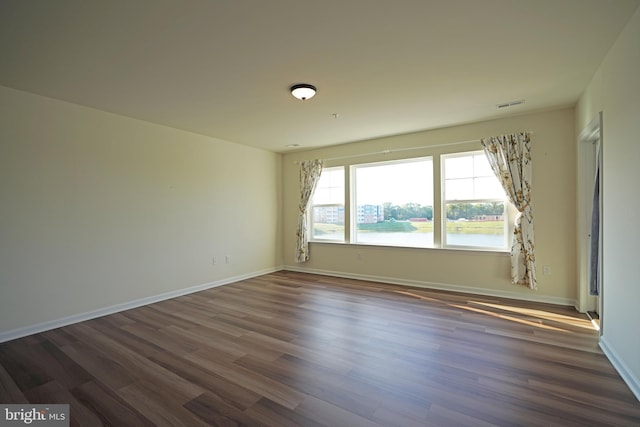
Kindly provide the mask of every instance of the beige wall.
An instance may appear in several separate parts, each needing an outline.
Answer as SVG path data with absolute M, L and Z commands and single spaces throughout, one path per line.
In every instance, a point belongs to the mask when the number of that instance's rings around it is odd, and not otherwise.
M 279 195 L 280 155 L 115 115 L 6 88 L 0 87 L 0 333 L 182 289 L 275 269 L 280 266 Z M 218 265 L 212 266 L 212 256 L 218 257 Z M 224 255 L 232 257 L 229 265 L 224 262 Z
M 603 301 L 603 334 L 602 341 L 610 357 L 640 399 L 640 309 L 640 263 L 638 259 L 638 244 L 640 240 L 640 229 L 637 225 L 640 209 L 640 199 L 637 187 L 640 181 L 640 8 L 631 19 L 606 57 L 579 101 L 576 111 L 577 130 L 582 130 L 600 110 L 603 114 Z
M 287 268 L 305 271 L 324 272 L 341 275 L 386 280 L 398 283 L 432 286 L 574 305 L 576 299 L 575 190 L 575 178 L 576 170 L 574 109 L 568 108 L 543 113 L 524 115 L 472 124 L 385 138 L 320 149 L 287 154 L 283 156 L 284 234 L 284 262 Z M 320 158 L 324 159 L 405 148 L 445 144 L 474 140 L 484 137 L 519 131 L 532 131 L 533 188 L 537 263 L 551 267 L 551 275 L 543 275 L 540 267 L 538 271 L 538 292 L 510 285 L 509 260 L 508 254 L 434 249 L 389 248 L 358 245 L 311 243 L 311 260 L 303 265 L 294 262 L 298 193 L 298 166 L 294 162 L 305 159 Z M 420 155 L 437 155 L 447 150 L 463 151 L 481 149 L 479 141 L 470 144 L 431 148 L 329 161 L 325 165 L 332 166 Z

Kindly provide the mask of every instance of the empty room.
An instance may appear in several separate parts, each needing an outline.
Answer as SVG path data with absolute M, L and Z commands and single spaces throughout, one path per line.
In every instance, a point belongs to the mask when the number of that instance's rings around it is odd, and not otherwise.
M 532 0 L 156 1 L 6 0 L 0 3 L 0 425 L 138 426 L 640 426 L 640 263 L 637 258 L 640 166 L 640 0 Z

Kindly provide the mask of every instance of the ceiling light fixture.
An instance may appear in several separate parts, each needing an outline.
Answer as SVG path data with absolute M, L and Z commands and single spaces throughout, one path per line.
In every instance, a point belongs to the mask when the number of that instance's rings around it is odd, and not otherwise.
M 312 98 L 316 93 L 316 87 L 312 85 L 308 84 L 297 84 L 292 86 L 291 86 L 290 90 L 292 95 L 296 98 L 303 101 Z

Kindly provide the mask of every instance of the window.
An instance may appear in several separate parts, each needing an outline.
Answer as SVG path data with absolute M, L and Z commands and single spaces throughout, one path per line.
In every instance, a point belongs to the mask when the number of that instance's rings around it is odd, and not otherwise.
M 351 243 L 357 243 L 396 246 L 433 247 L 433 163 L 431 157 L 357 165 L 351 167 L 352 186 L 351 233 Z
M 513 210 L 483 151 L 477 150 L 416 158 L 351 165 L 348 173 L 344 166 L 324 168 L 311 202 L 310 215 L 310 240 L 317 242 L 335 242 L 370 245 L 427 248 L 441 248 L 506 251 L 511 240 L 509 234 Z M 434 180 L 434 173 L 439 169 L 441 173 L 439 182 Z M 439 197 L 434 197 L 434 191 L 438 191 Z
M 483 151 L 442 155 L 443 197 L 442 209 L 445 222 L 443 229 L 443 247 L 468 247 L 494 249 L 507 249 L 507 201 L 504 190 L 493 172 Z
M 344 167 L 336 167 L 334 168 L 326 168 L 323 170 L 311 201 L 311 240 L 321 241 L 325 240 L 330 241 L 338 241 L 343 242 L 345 239 L 345 214 Z

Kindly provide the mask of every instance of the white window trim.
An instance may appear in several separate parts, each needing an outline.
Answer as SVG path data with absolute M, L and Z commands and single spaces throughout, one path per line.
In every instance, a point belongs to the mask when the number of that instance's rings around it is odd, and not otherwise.
M 502 198 L 470 199 L 446 199 L 446 184 L 444 160 L 448 158 L 465 157 L 481 154 L 484 155 L 483 150 L 471 150 L 467 151 L 441 154 L 439 159 L 440 165 L 440 184 L 441 188 L 440 207 L 440 221 L 441 237 L 440 248 L 445 249 L 468 250 L 495 252 L 505 252 L 509 251 L 510 241 L 510 232 L 513 228 L 514 217 L 512 211 L 509 207 L 510 203 L 506 195 Z M 461 245 L 451 244 L 447 243 L 447 205 L 450 204 L 497 203 L 495 202 L 503 203 L 503 219 L 504 217 L 503 243 L 503 247 L 485 246 Z
M 512 238 L 514 221 L 517 211 L 506 198 L 498 199 L 445 200 L 444 158 L 451 157 L 463 157 L 484 152 L 481 150 L 471 149 L 464 151 L 458 151 L 447 153 L 435 152 L 416 157 L 412 157 L 390 160 L 384 160 L 327 167 L 324 170 L 336 169 L 340 168 L 344 170 L 344 193 L 345 199 L 343 204 L 337 203 L 330 204 L 312 205 L 309 211 L 309 227 L 313 227 L 312 206 L 343 207 L 345 211 L 343 240 L 338 240 L 317 238 L 313 236 L 313 229 L 310 233 L 310 242 L 321 244 L 335 244 L 361 246 L 372 246 L 388 248 L 413 248 L 419 250 L 434 250 L 441 251 L 445 250 L 479 252 L 509 253 Z M 361 167 L 403 163 L 428 159 L 432 161 L 434 178 L 433 183 L 434 198 L 432 207 L 433 211 L 434 242 L 432 247 L 391 244 L 381 244 L 366 242 L 356 242 L 355 235 L 357 224 L 357 209 L 355 209 L 356 197 L 356 180 L 354 170 Z M 447 203 L 484 203 L 504 202 L 505 247 L 492 247 L 446 244 L 446 209 Z M 440 177 L 437 181 L 438 170 Z
M 350 208 L 349 227 L 345 226 L 345 235 L 348 235 L 347 243 L 356 245 L 386 247 L 395 247 L 425 249 L 431 249 L 435 248 L 435 241 L 433 246 L 426 246 L 404 245 L 396 243 L 386 243 L 386 244 L 367 242 L 357 242 L 357 215 L 358 211 L 356 198 L 357 194 L 356 190 L 357 186 L 356 170 L 360 168 L 375 167 L 425 161 L 432 161 L 432 171 L 435 160 L 433 155 L 426 155 L 426 156 L 403 158 L 404 159 L 386 160 L 354 164 L 349 166 L 349 206 Z M 435 210 L 435 206 L 432 205 L 432 209 Z M 435 205 L 435 200 L 431 202 Z
M 346 217 L 347 213 L 346 197 L 347 193 L 346 188 L 346 180 L 343 183 L 343 192 L 345 196 L 345 200 L 341 203 L 313 204 L 313 196 L 311 199 L 311 203 L 307 213 L 308 216 L 307 221 L 309 228 L 309 242 L 322 243 L 336 243 L 343 244 L 348 243 Z M 341 240 L 333 239 L 323 239 L 323 238 L 314 236 L 313 230 L 314 224 L 314 220 L 313 213 L 314 207 L 343 207 L 345 214 L 345 224 L 343 224 L 344 230 L 343 237 Z M 325 167 L 322 172 L 341 169 L 343 171 L 344 179 L 347 179 L 346 166 L 336 166 L 332 167 Z

